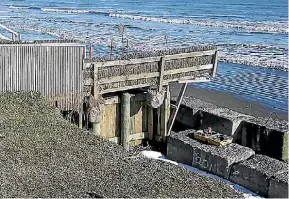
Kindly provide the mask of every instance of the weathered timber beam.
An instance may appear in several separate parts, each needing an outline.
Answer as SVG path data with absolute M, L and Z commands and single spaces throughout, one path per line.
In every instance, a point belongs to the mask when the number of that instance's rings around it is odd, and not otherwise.
M 163 56 L 166 60 L 180 59 L 192 57 L 198 57 L 210 55 L 214 55 L 216 51 L 217 50 L 209 50 L 207 51 L 193 52 L 187 53 L 183 53 L 170 55 L 166 55 L 153 57 L 140 58 L 136 59 L 124 60 L 118 60 L 101 62 L 97 62 L 85 61 L 88 63 L 92 63 L 97 65 L 97 67 L 117 66 L 128 65 L 145 63 L 156 62 L 160 61 Z

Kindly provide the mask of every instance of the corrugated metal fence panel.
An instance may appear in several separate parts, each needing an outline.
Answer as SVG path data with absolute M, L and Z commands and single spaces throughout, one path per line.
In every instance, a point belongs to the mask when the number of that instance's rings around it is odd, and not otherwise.
M 75 45 L 62 43 L 53 43 L 51 44 L 0 44 L 0 92 L 7 91 L 39 91 L 53 103 L 63 110 L 70 110 L 77 106 L 82 92 L 82 76 L 83 60 L 85 57 L 85 46 L 76 44 Z

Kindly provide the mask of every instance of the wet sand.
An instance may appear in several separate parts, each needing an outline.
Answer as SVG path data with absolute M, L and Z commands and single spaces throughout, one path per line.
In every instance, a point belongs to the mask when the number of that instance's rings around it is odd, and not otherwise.
M 279 118 L 284 120 L 288 120 L 288 111 L 280 111 L 266 106 L 260 103 L 252 101 L 250 101 L 238 98 L 228 93 L 224 92 L 216 91 L 212 90 L 208 90 L 192 87 L 194 86 L 190 85 L 187 88 L 185 95 L 187 97 L 191 96 L 199 99 L 216 105 L 222 107 L 228 108 L 230 109 L 241 113 L 250 115 L 256 117 L 268 117 L 273 111 L 277 114 Z M 172 98 L 178 96 L 178 94 L 181 88 L 181 84 L 176 83 L 172 83 L 170 86 L 171 94 Z

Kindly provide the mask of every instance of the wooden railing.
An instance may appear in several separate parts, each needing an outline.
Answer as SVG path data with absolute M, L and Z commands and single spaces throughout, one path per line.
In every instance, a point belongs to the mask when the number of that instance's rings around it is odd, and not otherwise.
M 126 60 L 117 60 L 101 62 L 97 62 L 85 61 L 84 68 L 84 73 L 86 73 L 84 80 L 84 85 L 92 86 L 96 89 L 95 93 L 101 94 L 127 90 L 139 88 L 156 85 L 160 87 L 174 81 L 185 81 L 192 80 L 207 76 L 215 77 L 217 65 L 217 50 L 207 50 L 207 51 L 184 53 L 134 59 Z
M 18 41 L 21 41 L 21 33 L 19 33 L 1 24 L 0 23 L 0 27 L 10 32 L 11 34 L 11 39 L 12 41 L 16 41 L 16 37 Z M 9 38 L 5 37 L 6 36 L 0 34 L 0 39 L 2 38 L 7 40 L 11 40 Z

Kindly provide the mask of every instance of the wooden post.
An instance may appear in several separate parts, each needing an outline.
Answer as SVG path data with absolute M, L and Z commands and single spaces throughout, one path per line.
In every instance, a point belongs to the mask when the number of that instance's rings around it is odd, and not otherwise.
M 79 113 L 79 122 L 78 120 L 79 124 L 79 128 L 83 128 L 83 115 L 80 111 Z
M 213 67 L 213 71 L 211 75 L 213 76 L 211 77 L 215 77 L 216 75 L 217 70 L 218 58 L 218 51 L 216 50 L 214 57 Z
M 187 87 L 188 83 L 185 83 L 183 84 L 178 97 L 177 99 L 176 106 L 172 112 L 172 113 L 169 119 L 168 124 L 168 131 L 167 135 L 169 136 L 171 131 L 176 117 L 180 106 L 184 95 Z
M 131 95 L 128 93 L 123 93 L 121 99 L 121 142 L 125 149 L 128 150 L 129 150 L 129 139 L 131 122 L 130 121 L 130 107 Z
M 90 58 L 92 58 L 93 51 L 92 48 L 93 50 L 93 45 L 91 43 L 90 45 L 89 54 Z
M 158 92 L 161 92 L 162 90 L 163 82 L 164 72 L 165 58 L 163 57 L 161 57 L 160 61 L 159 65 L 160 63 L 159 67 L 160 75 L 159 79 Z
M 97 68 L 95 64 L 93 65 L 94 69 L 94 73 L 93 84 L 94 85 L 93 88 L 93 96 L 95 100 L 95 101 L 99 101 L 98 86 L 98 66 Z M 93 122 L 93 134 L 97 136 L 100 136 L 101 132 L 101 128 L 100 123 Z
M 167 86 L 165 100 L 164 98 L 164 102 L 161 106 L 161 114 L 160 129 L 160 133 L 162 137 L 163 141 L 166 141 L 166 139 L 168 131 L 168 122 L 170 114 L 170 93 L 169 86 Z
M 100 136 L 100 134 L 101 128 L 100 123 L 93 123 L 93 135 Z

